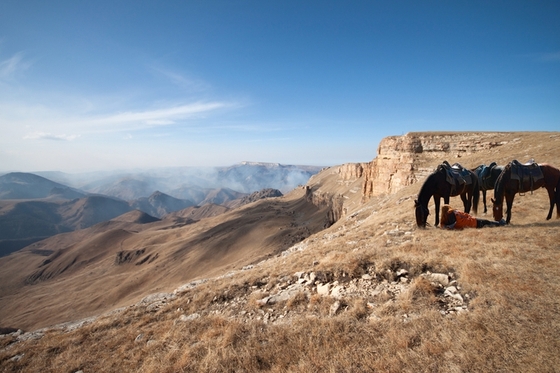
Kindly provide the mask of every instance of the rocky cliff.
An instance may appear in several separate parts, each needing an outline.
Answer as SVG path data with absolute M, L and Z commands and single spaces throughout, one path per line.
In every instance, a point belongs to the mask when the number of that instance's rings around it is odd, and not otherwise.
M 425 179 L 433 170 L 435 164 L 447 159 L 451 163 L 460 162 L 461 157 L 503 145 L 500 139 L 500 133 L 492 133 L 488 132 L 480 133 L 475 132 L 469 133 L 453 133 L 431 132 L 429 133 L 411 133 L 401 136 L 393 136 L 384 138 L 379 145 L 376 158 L 368 163 L 345 164 L 339 168 L 339 179 L 344 180 L 354 180 L 363 176 L 362 193 L 362 198 L 367 199 L 371 197 L 387 193 L 394 193 L 402 188 Z

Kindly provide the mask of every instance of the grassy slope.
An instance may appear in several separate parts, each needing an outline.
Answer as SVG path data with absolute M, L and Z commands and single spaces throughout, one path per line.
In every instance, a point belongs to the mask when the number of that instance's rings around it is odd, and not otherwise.
M 200 277 L 217 276 L 274 255 L 322 228 L 325 221 L 325 211 L 304 200 L 304 191 L 300 188 L 285 198 L 264 200 L 217 216 L 204 219 L 195 224 L 170 219 L 143 225 L 119 221 L 104 222 L 90 228 L 52 237 L 0 260 L 0 327 L 13 326 L 28 330 L 92 316 L 137 302 L 147 294 L 174 290 L 179 285 Z M 119 252 L 124 252 L 131 257 L 130 261 L 116 264 Z
M 330 228 L 306 239 L 306 250 L 270 259 L 250 270 L 239 272 L 233 277 L 208 282 L 184 294 L 154 314 L 133 306 L 117 315 L 104 315 L 93 323 L 69 332 L 50 330 L 41 340 L 21 342 L 0 350 L 0 368 L 6 371 L 103 371 L 216 372 L 237 371 L 303 372 L 318 371 L 347 372 L 556 372 L 560 363 L 560 302 L 560 228 L 560 220 L 545 221 L 548 205 L 546 191 L 542 189 L 515 199 L 511 225 L 503 228 L 457 231 L 443 231 L 435 228 L 416 230 L 413 220 L 413 201 L 421 185 L 412 185 L 393 195 L 377 197 L 364 205 L 355 204 L 346 216 Z M 299 296 L 264 311 L 292 314 L 284 323 L 269 323 L 255 319 L 246 322 L 239 318 L 213 314 L 208 311 L 218 303 L 229 303 L 251 293 L 262 282 L 273 283 L 298 271 L 321 271 L 357 273 L 366 266 L 374 267 L 376 274 L 395 267 L 407 267 L 412 277 L 426 270 L 453 273 L 464 294 L 469 294 L 468 312 L 444 316 L 440 312 L 431 287 L 416 276 L 409 291 L 374 309 L 375 319 L 362 299 L 346 300 L 347 309 L 335 316 L 328 316 L 333 297 Z M 559 135 L 549 147 L 546 135 L 519 140 L 511 148 L 502 147 L 502 160 L 533 158 L 560 166 Z M 460 161 L 465 165 L 474 166 L 497 158 L 495 154 L 478 154 Z M 396 228 L 413 233 L 398 241 L 385 233 Z M 310 180 L 314 184 L 333 177 L 335 168 Z M 187 322 L 177 322 L 179 314 L 203 316 Z M 0 348 L 9 344 L 14 337 L 0 338 Z M 247 302 L 247 311 L 260 309 L 254 302 Z M 20 354 L 25 355 L 17 362 L 7 360 Z M 341 189 L 330 184 L 323 189 Z M 350 203 L 354 203 L 353 193 L 348 193 Z

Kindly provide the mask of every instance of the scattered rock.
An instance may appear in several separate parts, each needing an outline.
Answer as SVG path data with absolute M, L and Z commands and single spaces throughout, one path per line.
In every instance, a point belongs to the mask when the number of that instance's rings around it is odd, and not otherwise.
M 340 301 L 337 300 L 336 302 L 331 305 L 329 314 L 332 316 L 336 315 L 336 314 L 340 308 L 341 304 Z
M 334 286 L 331 291 L 331 296 L 335 298 L 340 298 L 342 295 L 344 291 L 344 287 L 340 285 L 336 285 L 338 286 Z
M 399 269 L 396 273 L 397 277 L 405 276 L 408 275 L 409 272 L 405 269 Z
M 447 286 L 449 283 L 449 277 L 447 274 L 437 273 L 428 273 L 424 275 L 425 278 L 431 282 L 439 284 L 443 286 Z
M 200 318 L 200 314 L 196 313 L 195 313 L 188 315 L 189 316 L 182 314 L 177 320 L 181 322 L 186 322 L 194 320 Z
M 201 280 L 193 281 L 181 286 L 173 291 L 174 296 L 175 295 L 179 295 L 188 291 L 198 286 L 199 285 L 208 281 L 207 279 L 203 279 Z

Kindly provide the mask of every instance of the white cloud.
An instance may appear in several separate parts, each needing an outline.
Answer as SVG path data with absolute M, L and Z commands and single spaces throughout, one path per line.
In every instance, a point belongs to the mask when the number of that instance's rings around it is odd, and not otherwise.
M 80 137 L 80 135 L 72 134 L 74 135 L 59 134 L 55 134 L 40 132 L 34 132 L 24 136 L 24 139 L 29 140 L 42 139 L 46 140 L 65 141 L 72 141 Z
M 160 109 L 145 111 L 134 111 L 115 114 L 99 118 L 91 121 L 96 124 L 108 124 L 115 125 L 131 123 L 137 123 L 151 126 L 160 125 L 167 125 L 175 123 L 176 120 L 185 119 L 195 116 L 200 115 L 228 107 L 233 105 L 223 102 L 196 102 L 196 103 L 174 106 Z
M 19 52 L 10 58 L 2 61 L 0 61 L 0 80 L 10 80 L 14 78 L 16 74 L 20 71 L 26 70 L 32 64 L 23 60 L 23 53 Z
M 186 76 L 180 73 L 174 72 L 168 69 L 157 67 L 152 67 L 152 70 L 163 76 L 173 84 L 181 88 L 186 89 L 193 91 L 205 91 L 211 89 L 211 85 L 202 80 L 198 79 L 194 79 Z
M 51 108 L 49 109 L 40 106 L 12 105 L 0 105 L 0 127 L 13 134 L 24 132 L 20 138 L 27 140 L 62 140 L 69 141 L 74 140 L 81 136 L 87 136 L 93 134 L 124 132 L 130 135 L 135 131 L 174 125 L 179 123 L 183 125 L 188 124 L 188 120 L 194 118 L 204 118 L 223 108 L 236 107 L 235 104 L 224 102 L 197 102 L 188 104 L 170 106 L 154 110 L 140 111 L 131 111 L 120 113 L 94 116 L 90 113 L 69 113 Z
M 166 120 L 163 119 L 159 120 L 149 120 L 145 122 L 149 125 L 158 126 L 171 125 L 177 122 L 170 120 Z

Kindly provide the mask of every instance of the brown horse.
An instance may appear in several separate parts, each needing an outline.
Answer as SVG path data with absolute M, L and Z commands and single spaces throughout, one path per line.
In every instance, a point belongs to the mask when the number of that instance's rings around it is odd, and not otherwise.
M 439 219 L 440 199 L 443 198 L 445 204 L 449 204 L 449 197 L 460 196 L 464 206 L 464 211 L 469 214 L 471 207 L 476 214 L 477 212 L 480 192 L 477 174 L 469 170 L 464 170 L 470 176 L 471 184 L 465 184 L 459 188 L 454 188 L 447 180 L 447 171 L 443 163 L 436 168 L 438 169 L 428 176 L 421 188 L 415 203 L 415 213 L 417 226 L 425 229 L 429 213 L 428 206 L 429 200 L 433 197 L 435 204 L 435 226 L 439 226 Z M 443 162 L 448 166 L 448 162 Z
M 546 220 L 551 219 L 554 206 L 555 203 L 557 207 L 557 218 L 560 218 L 560 170 L 548 164 L 540 164 L 539 167 L 542 172 L 543 177 L 533 182 L 527 180 L 523 181 L 512 178 L 512 161 L 504 169 L 496 181 L 494 192 L 494 198 L 492 199 L 493 207 L 493 216 L 496 221 L 503 219 L 503 200 L 506 199 L 506 223 L 510 224 L 511 216 L 511 211 L 515 193 L 533 192 L 532 191 L 543 187 L 547 190 L 550 202 L 550 208 Z

